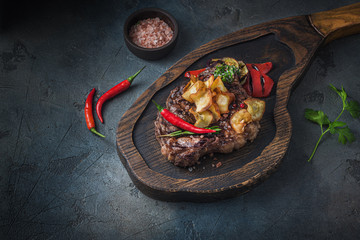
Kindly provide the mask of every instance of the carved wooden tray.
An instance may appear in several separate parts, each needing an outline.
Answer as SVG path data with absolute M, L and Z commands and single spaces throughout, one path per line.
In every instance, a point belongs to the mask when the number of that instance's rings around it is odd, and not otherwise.
M 191 52 L 171 67 L 140 96 L 124 115 L 118 125 L 116 139 L 118 154 L 135 185 L 145 194 L 156 199 L 171 201 L 198 201 L 202 202 L 222 199 L 246 192 L 265 179 L 276 169 L 287 150 L 292 132 L 292 123 L 287 109 L 287 105 L 291 89 L 306 69 L 319 46 L 333 39 L 360 32 L 360 2 L 349 6 L 329 11 L 283 19 L 266 23 L 243 29 L 212 41 Z M 203 160 L 201 164 L 191 171 L 185 168 L 179 168 L 167 161 L 160 151 L 160 146 L 155 137 L 154 130 L 154 122 L 158 109 L 150 102 L 153 99 L 164 106 L 170 90 L 186 81 L 183 75 L 185 71 L 202 68 L 206 65 L 207 60 L 214 57 L 218 58 L 226 56 L 250 63 L 272 62 L 274 66 L 269 75 L 275 82 L 275 87 L 270 97 L 266 98 L 266 111 L 261 122 L 261 130 L 255 141 L 230 154 L 215 154 L 215 158 L 222 162 L 222 166 L 218 168 L 211 167 L 214 162 L 210 158 Z

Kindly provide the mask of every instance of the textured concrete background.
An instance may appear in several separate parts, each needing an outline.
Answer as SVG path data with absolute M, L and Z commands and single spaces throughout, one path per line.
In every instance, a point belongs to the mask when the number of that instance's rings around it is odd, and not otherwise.
M 177 60 L 208 41 L 241 28 L 276 19 L 336 8 L 357 1 L 318 0 L 292 1 L 280 0 L 238 1 L 234 0 L 214 1 L 112 1 L 8 1 L 3 3 L 1 13 L 2 28 L 0 34 L 0 190 L 1 194 L 0 239 L 358 239 L 360 235 L 360 121 L 344 114 L 342 120 L 347 122 L 359 140 L 343 147 L 334 136 L 325 136 L 312 163 L 306 162 L 320 133 L 319 127 L 306 121 L 303 116 L 305 108 L 323 109 L 333 120 L 341 108 L 338 96 L 327 87 L 330 82 L 339 87 L 343 85 L 351 97 L 360 102 L 360 78 L 358 73 L 360 64 L 360 34 L 337 40 L 319 50 L 313 62 L 293 92 L 289 104 L 289 109 L 293 122 L 293 136 L 287 153 L 279 169 L 266 181 L 245 195 L 219 202 L 205 204 L 160 202 L 147 197 L 134 186 L 115 152 L 115 133 L 117 124 L 123 114 L 144 90 Z M 123 42 L 122 29 L 126 17 L 138 8 L 151 7 L 163 7 L 175 16 L 180 26 L 179 41 L 173 52 L 162 60 L 149 62 L 139 59 L 130 53 Z M 143 66 L 147 67 L 127 92 L 107 103 L 103 110 L 106 125 L 97 124 L 97 129 L 108 137 L 104 141 L 87 131 L 84 119 L 84 101 L 91 88 L 95 87 L 99 95 Z

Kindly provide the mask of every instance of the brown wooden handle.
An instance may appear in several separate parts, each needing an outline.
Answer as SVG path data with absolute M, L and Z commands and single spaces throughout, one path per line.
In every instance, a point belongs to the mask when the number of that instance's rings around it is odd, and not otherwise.
M 356 3 L 354 4 L 335 9 L 312 14 L 309 17 L 311 22 L 317 31 L 326 38 L 325 44 L 335 39 L 347 36 L 353 34 L 360 33 L 360 3 Z

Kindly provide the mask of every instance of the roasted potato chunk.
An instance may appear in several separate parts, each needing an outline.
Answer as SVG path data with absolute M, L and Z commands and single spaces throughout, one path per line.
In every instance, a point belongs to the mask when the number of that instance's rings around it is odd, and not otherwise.
M 190 82 L 194 83 L 193 84 L 197 82 L 198 81 L 198 77 L 195 75 L 190 75 Z
M 191 84 L 191 80 L 186 86 L 184 89 L 184 92 L 182 96 L 184 99 L 192 103 L 194 103 L 193 99 L 189 96 L 200 91 L 200 89 L 205 89 L 206 87 L 204 83 L 205 82 L 200 81 L 194 82 L 196 83 Z
M 229 106 L 231 102 L 235 99 L 235 95 L 232 93 L 228 93 L 220 92 L 218 93 L 217 93 L 215 97 L 215 101 L 219 108 L 221 114 L 230 112 L 229 111 Z
M 214 118 L 214 120 L 213 118 L 214 122 L 217 122 L 221 117 L 221 115 L 219 107 L 214 101 L 213 103 L 209 109 L 208 109 L 212 114 Z
M 265 111 L 265 101 L 254 98 L 248 98 L 250 99 L 246 99 L 244 102 L 247 106 L 247 111 L 251 114 L 253 121 L 260 121 L 262 118 Z
M 204 82 L 206 87 L 209 88 L 211 88 L 211 86 L 214 81 L 214 75 L 211 75 L 208 79 L 208 80 Z
M 191 87 L 192 85 L 193 87 L 194 83 L 190 81 L 185 85 L 185 86 L 183 90 L 184 93 L 190 89 Z
M 222 92 L 228 92 L 228 91 L 225 86 L 223 82 L 220 77 L 217 77 L 213 82 L 211 85 L 211 90 L 214 91 L 216 90 L 214 89 L 217 89 L 221 91 Z
M 196 120 L 195 124 L 193 124 L 197 127 L 204 128 L 209 126 L 213 121 L 213 114 L 209 111 L 207 110 L 203 112 L 199 113 L 195 111 L 192 109 L 188 110 L 193 114 Z
M 203 112 L 211 107 L 212 103 L 213 103 L 212 98 L 212 94 L 210 90 L 210 89 L 205 88 L 198 89 L 200 90 L 195 93 L 191 94 L 190 97 L 192 99 L 196 106 L 196 112 L 199 112 L 197 113 Z
M 246 124 L 251 122 L 252 121 L 252 117 L 250 113 L 245 109 L 242 109 L 232 115 L 230 119 L 230 124 L 234 130 L 238 133 L 243 133 L 245 128 Z

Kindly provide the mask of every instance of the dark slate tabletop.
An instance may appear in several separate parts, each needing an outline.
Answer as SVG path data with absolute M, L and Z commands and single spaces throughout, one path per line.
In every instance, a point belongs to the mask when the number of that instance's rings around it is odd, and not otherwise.
M 319 49 L 310 66 L 292 93 L 288 107 L 293 121 L 293 134 L 288 151 L 277 171 L 268 179 L 245 195 L 213 203 L 164 202 L 151 199 L 140 192 L 131 181 L 116 152 L 115 135 L 118 121 L 135 100 L 165 71 L 186 54 L 209 41 L 241 28 L 276 19 L 326 10 L 357 2 L 350 0 L 293 1 L 281 0 L 238 1 L 234 0 L 216 1 L 109 1 L 5 1 L 1 7 L 0 58 L 0 164 L 0 188 L 1 194 L 0 239 L 360 239 L 360 119 L 353 119 L 346 112 L 340 120 L 347 122 L 358 140 L 351 144 L 341 145 L 335 136 L 325 136 L 312 162 L 306 162 L 320 134 L 320 128 L 303 117 L 305 108 L 323 109 L 333 120 L 341 109 L 339 97 L 327 87 L 331 83 L 338 87 L 342 85 L 353 99 L 360 101 L 360 79 L 359 75 L 360 57 L 360 34 L 337 40 Z M 166 57 L 157 61 L 145 61 L 134 56 L 125 46 L 122 33 L 125 19 L 131 12 L 144 7 L 160 7 L 174 15 L 180 25 L 180 35 L 175 49 Z M 97 130 L 107 136 L 105 140 L 90 133 L 86 128 L 83 109 L 86 96 L 94 86 L 97 90 L 97 96 L 138 70 L 143 64 L 147 66 L 128 91 L 107 103 L 103 111 L 106 124 L 97 123 Z

